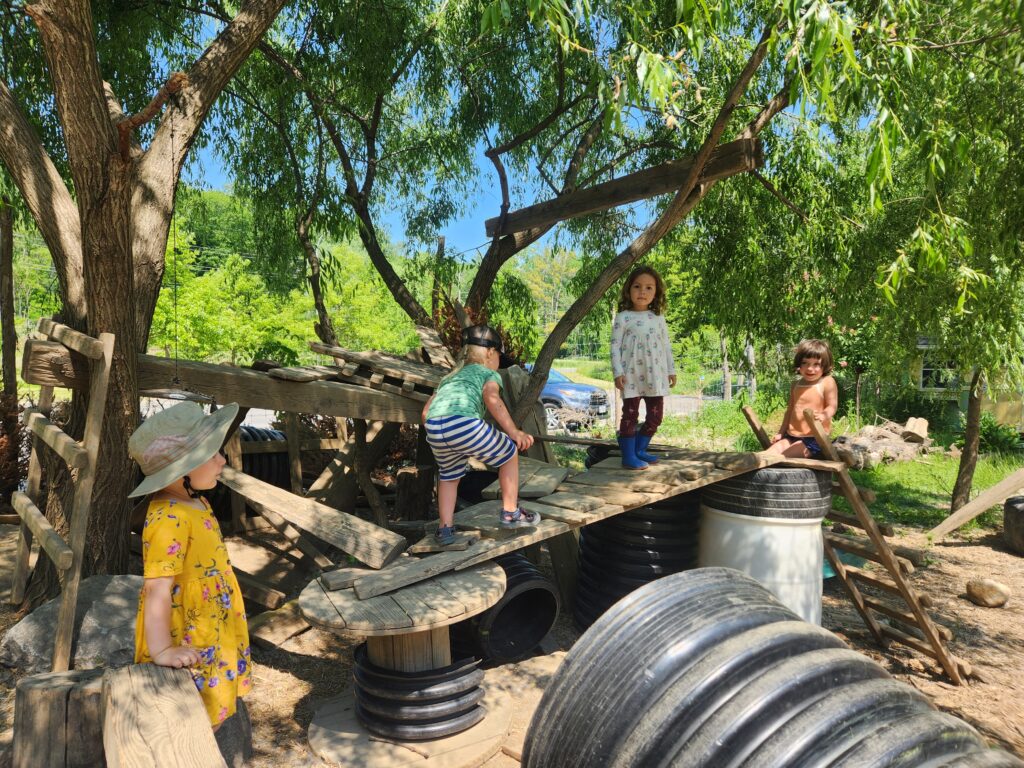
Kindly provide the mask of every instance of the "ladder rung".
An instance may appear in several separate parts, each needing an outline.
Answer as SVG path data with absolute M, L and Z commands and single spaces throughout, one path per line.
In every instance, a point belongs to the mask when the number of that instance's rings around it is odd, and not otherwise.
M 71 468 L 84 468 L 88 463 L 88 455 L 86 449 L 60 429 L 35 408 L 30 408 L 25 410 L 23 418 L 28 429 L 55 451 L 67 464 Z
M 871 586 L 902 598 L 903 596 L 898 586 L 894 583 L 878 577 L 854 566 L 847 565 L 845 568 L 846 572 L 850 577 L 870 586 Z M 917 598 L 920 605 L 925 608 L 930 608 L 933 604 L 931 598 L 924 594 L 917 594 Z
M 11 502 L 21 519 L 30 530 L 44 550 L 59 570 L 64 571 L 71 567 L 73 559 L 73 552 L 45 517 L 28 495 L 20 491 L 15 491 L 12 495 Z
M 833 509 L 827 514 L 827 518 L 835 522 L 839 522 L 861 530 L 865 530 L 863 523 L 856 516 L 850 515 Z M 883 536 L 894 536 L 894 530 L 890 524 L 880 522 L 876 521 L 876 525 Z
M 877 500 L 877 494 L 871 489 L 859 486 L 855 486 L 861 499 L 866 503 L 872 503 Z M 846 497 L 839 483 L 833 482 L 832 485 L 832 494 L 836 496 Z
M 825 536 L 834 548 L 843 550 L 880 564 L 884 564 L 882 558 L 870 540 L 854 538 L 825 531 Z M 906 558 L 894 553 L 893 555 L 905 576 L 914 573 L 914 564 Z
M 883 614 L 908 626 L 920 630 L 917 619 L 912 613 L 904 612 L 868 596 L 863 596 L 865 605 Z M 934 624 L 937 632 L 945 641 L 951 641 L 953 637 L 952 632 L 949 628 L 939 624 Z
M 67 326 L 57 323 L 49 318 L 41 318 L 37 327 L 50 338 L 57 341 L 74 350 L 92 359 L 98 360 L 103 357 L 103 343 L 97 339 L 81 333 Z

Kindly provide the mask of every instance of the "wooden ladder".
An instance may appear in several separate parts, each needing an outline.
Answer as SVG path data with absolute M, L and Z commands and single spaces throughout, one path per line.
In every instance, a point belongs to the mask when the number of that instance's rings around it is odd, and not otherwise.
M 931 601 L 925 596 L 918 595 L 905 579 L 914 569 L 911 560 L 900 555 L 901 549 L 891 547 L 884 536 L 893 534 L 891 527 L 886 531 L 871 515 L 866 502 L 874 499 L 873 493 L 856 485 L 827 435 L 809 409 L 805 415 L 825 458 L 840 465 L 834 472 L 833 494 L 844 496 L 855 514 L 851 516 L 834 509 L 826 516 L 829 520 L 862 530 L 867 537 L 853 537 L 827 531 L 824 536 L 824 551 L 833 569 L 854 605 L 878 643 L 886 649 L 892 641 L 901 643 L 935 660 L 954 683 L 960 686 L 970 673 L 970 665 L 950 653 L 944 641 L 951 639 L 950 630 L 935 624 L 924 609 Z M 844 551 L 881 565 L 889 578 L 843 563 L 836 550 Z M 763 448 L 769 447 L 770 440 L 753 410 L 748 406 L 741 409 Z M 867 586 L 895 600 L 895 605 L 862 591 L 861 586 Z
M 89 402 L 82 442 L 77 442 L 48 419 L 53 400 L 53 385 L 41 386 L 39 405 L 25 410 L 22 419 L 32 435 L 32 447 L 28 473 L 26 492 L 15 491 L 11 502 L 22 520 L 11 588 L 11 603 L 18 606 L 24 598 L 29 575 L 29 559 L 34 536 L 60 573 L 62 586 L 51 671 L 62 672 L 69 669 L 75 612 L 104 412 L 114 346 L 114 334 L 104 333 L 95 339 L 44 317 L 39 321 L 38 332 L 89 359 Z M 69 538 L 67 542 L 56 532 L 38 506 L 42 478 L 40 444 L 45 444 L 62 458 L 70 469 L 78 469 L 69 518 Z M 26 345 L 26 358 L 31 354 Z

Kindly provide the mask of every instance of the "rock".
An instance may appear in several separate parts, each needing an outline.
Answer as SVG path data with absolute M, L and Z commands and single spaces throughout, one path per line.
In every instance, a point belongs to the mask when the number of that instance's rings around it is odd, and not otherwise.
M 928 436 L 928 421 L 922 418 L 910 417 L 907 422 L 904 429 L 901 434 L 903 439 L 909 442 L 918 443 L 923 443 Z
M 1008 586 L 990 579 L 975 579 L 968 582 L 966 589 L 967 597 L 975 604 L 985 607 L 1001 607 L 1010 599 L 1011 592 Z
M 131 664 L 134 659 L 134 633 L 139 594 L 143 584 L 142 576 L 122 576 L 99 575 L 84 579 L 80 584 L 75 619 L 75 654 L 73 664 L 74 669 L 112 668 Z M 39 607 L 11 628 L 0 643 L 0 664 L 31 674 L 50 671 L 60 600 L 58 596 Z

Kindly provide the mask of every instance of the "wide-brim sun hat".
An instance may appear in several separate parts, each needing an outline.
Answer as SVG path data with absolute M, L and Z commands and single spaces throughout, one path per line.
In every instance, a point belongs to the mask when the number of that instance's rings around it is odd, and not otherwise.
M 129 454 L 137 463 L 146 477 L 128 496 L 133 497 L 146 495 L 162 489 L 208 461 L 219 451 L 238 412 L 238 405 L 233 402 L 208 415 L 197 403 L 186 401 L 156 413 L 145 420 L 131 436 L 128 443 Z

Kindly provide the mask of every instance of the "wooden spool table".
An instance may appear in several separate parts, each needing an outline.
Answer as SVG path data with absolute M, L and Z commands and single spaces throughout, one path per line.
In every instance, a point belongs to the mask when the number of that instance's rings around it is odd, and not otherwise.
M 301 611 L 310 624 L 337 633 L 366 637 L 365 655 L 361 649 L 356 652 L 356 669 L 372 670 L 401 679 L 427 679 L 434 671 L 442 675 L 449 669 L 460 675 L 459 664 L 452 665 L 449 625 L 476 615 L 497 603 L 505 591 L 505 572 L 498 564 L 487 562 L 463 571 L 446 573 L 378 597 L 359 601 L 352 588 L 329 591 L 316 579 L 305 588 L 298 599 Z M 320 758 L 345 765 L 370 765 L 380 768 L 414 765 L 426 768 L 460 768 L 479 765 L 500 749 L 512 717 L 511 699 L 504 693 L 485 689 L 479 705 L 486 714 L 477 724 L 451 736 L 431 739 L 374 735 L 366 728 L 366 698 L 358 680 L 340 695 L 328 701 L 316 711 L 307 734 L 310 747 Z M 466 669 L 480 676 L 474 665 L 463 665 Z M 395 711 L 395 718 L 401 719 L 402 711 Z

